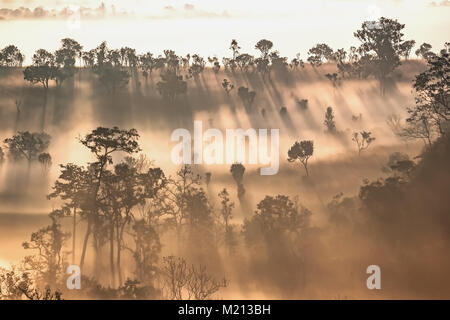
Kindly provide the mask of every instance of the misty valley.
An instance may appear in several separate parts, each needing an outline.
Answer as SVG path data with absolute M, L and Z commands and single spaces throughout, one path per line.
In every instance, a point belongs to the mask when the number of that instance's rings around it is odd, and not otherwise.
M 437 48 L 405 37 L 408 26 L 394 19 L 383 18 L 362 23 L 352 36 L 359 45 L 348 48 L 334 48 L 320 42 L 303 55 L 287 58 L 277 48 L 277 39 L 260 39 L 248 53 L 237 39 L 223 42 L 229 53 L 224 57 L 184 54 L 152 47 L 150 42 L 146 53 L 129 47 L 113 48 L 105 41 L 90 50 L 71 37 L 62 39 L 57 50 L 38 48 L 28 63 L 18 44 L 5 45 L 0 51 L 0 300 L 138 299 L 197 300 L 224 299 L 417 299 L 450 298 L 448 271 L 450 267 L 450 116 L 449 97 L 450 43 Z M 179 312 L 212 316 L 217 311 L 187 304 Z M 238 314 L 268 310 L 237 307 Z

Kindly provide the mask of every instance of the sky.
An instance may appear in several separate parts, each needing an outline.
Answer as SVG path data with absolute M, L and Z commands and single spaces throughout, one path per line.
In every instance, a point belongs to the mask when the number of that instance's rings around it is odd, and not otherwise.
M 135 47 L 139 53 L 150 51 L 159 55 L 165 49 L 174 49 L 178 54 L 197 53 L 203 56 L 230 56 L 229 44 L 232 39 L 237 39 L 245 53 L 256 54 L 254 46 L 258 40 L 265 38 L 273 41 L 275 46 L 284 56 L 293 57 L 298 51 L 304 59 L 309 48 L 318 43 L 326 43 L 335 49 L 359 44 L 353 35 L 363 21 L 375 20 L 381 16 L 397 19 L 406 25 L 404 39 L 414 39 L 419 44 L 427 41 L 437 50 L 443 47 L 444 42 L 449 41 L 450 21 L 450 1 L 410 0 L 304 0 L 251 1 L 233 0 L 223 1 L 201 0 L 128 0 L 104 1 L 88 0 L 0 0 L 0 48 L 14 43 L 26 54 L 28 64 L 34 51 L 40 48 L 56 51 L 62 38 L 71 37 L 80 42 L 86 50 L 96 47 L 101 42 L 106 40 L 111 48 L 126 46 Z

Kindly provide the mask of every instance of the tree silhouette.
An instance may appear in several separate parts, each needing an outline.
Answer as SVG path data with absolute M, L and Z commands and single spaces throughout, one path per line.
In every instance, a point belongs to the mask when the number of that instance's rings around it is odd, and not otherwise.
M 256 96 L 256 92 L 252 91 L 248 91 L 250 90 L 246 87 L 239 87 L 238 91 L 238 95 L 239 97 L 242 101 L 247 111 L 250 111 L 253 104 L 254 100 Z
M 393 20 L 382 17 L 377 21 L 369 21 L 363 23 L 361 29 L 354 33 L 355 37 L 363 43 L 359 47 L 358 51 L 362 53 L 363 57 L 371 67 L 372 71 L 380 83 L 380 92 L 384 96 L 386 78 L 400 65 L 400 56 L 404 51 L 404 43 L 402 39 L 403 35 L 402 31 L 406 25 L 397 22 L 397 20 Z
M 163 267 L 162 272 L 165 278 L 167 285 L 165 286 L 167 298 L 171 300 L 183 300 L 183 292 L 189 280 L 190 275 L 187 264 L 185 260 L 181 258 L 177 258 L 173 256 L 163 257 Z
M 52 159 L 50 154 L 48 153 L 42 153 L 38 155 L 38 160 L 41 165 L 44 172 L 48 172 L 52 164 Z
M 312 48 L 308 51 L 308 55 L 309 55 L 307 60 L 313 67 L 317 67 L 321 66 L 324 60 L 326 61 L 330 61 L 334 59 L 333 51 L 327 44 L 321 43 L 323 44 L 318 44 Z
M 231 174 L 237 185 L 237 195 L 239 200 L 242 202 L 246 191 L 243 184 L 243 180 L 245 171 L 245 167 L 241 164 L 240 163 L 236 163 L 232 165 L 230 169 Z
M 314 145 L 313 141 L 308 140 L 304 140 L 306 141 L 295 142 L 293 146 L 289 149 L 288 154 L 288 159 L 286 159 L 290 162 L 294 162 L 298 160 L 301 162 L 304 167 L 306 172 L 306 176 L 308 177 L 309 175 L 308 166 L 308 162 L 309 158 L 313 156 L 314 149 Z
M 302 229 L 308 227 L 311 214 L 309 210 L 295 203 L 288 196 L 278 195 L 274 197 L 267 196 L 257 204 L 257 209 L 252 218 L 244 221 L 243 231 L 246 241 L 250 244 L 256 245 L 261 242 L 269 244 L 271 248 L 280 249 L 280 245 L 287 245 L 291 235 L 299 236 Z
M 235 206 L 234 202 L 230 200 L 228 191 L 224 188 L 218 195 L 218 196 L 221 201 L 221 205 L 220 214 L 225 230 L 225 237 L 224 235 L 225 244 L 228 247 L 230 254 L 235 243 L 234 230 L 232 225 L 230 221 L 233 217 L 232 212 Z
M 188 70 L 190 76 L 196 78 L 194 79 L 198 79 L 199 75 L 203 72 L 206 66 L 206 62 L 204 60 L 200 55 L 194 54 L 192 57 L 192 63 L 189 69 Z
M 129 81 L 129 76 L 128 72 L 124 70 L 119 66 L 115 66 L 108 62 L 100 68 L 95 68 L 95 72 L 98 76 L 100 81 L 110 92 L 114 93 L 120 88 L 124 87 Z
M 325 115 L 324 125 L 325 125 L 329 133 L 336 133 L 336 131 L 335 116 L 334 116 L 332 107 L 327 107 L 327 109 Z
M 266 75 L 270 75 L 270 60 L 269 53 L 273 46 L 273 43 L 268 40 L 265 39 L 258 41 L 259 42 L 255 45 L 255 49 L 259 50 L 261 52 L 261 56 L 255 60 L 255 63 L 257 67 L 257 70 L 262 74 L 263 78 L 264 79 Z
M 308 100 L 306 99 L 296 99 L 297 106 L 303 111 L 308 109 Z
M 37 272 L 39 278 L 42 282 L 52 286 L 56 285 L 64 273 L 66 264 L 66 254 L 62 251 L 65 243 L 69 235 L 61 230 L 61 226 L 58 221 L 58 220 L 64 212 L 58 211 L 53 211 L 49 216 L 52 222 L 49 226 L 40 229 L 36 232 L 32 234 L 29 242 L 24 242 L 23 245 L 24 249 L 36 250 L 38 254 L 34 256 L 28 256 L 24 258 L 25 269 L 32 271 Z
M 228 79 L 224 79 L 221 84 L 223 89 L 224 89 L 227 94 L 228 96 L 230 92 L 234 89 L 234 85 L 230 83 Z
M 29 168 L 32 162 L 38 159 L 40 155 L 46 152 L 50 144 L 51 136 L 45 133 L 31 133 L 27 131 L 25 132 L 19 132 L 12 137 L 4 140 L 5 145 L 8 149 L 8 154 L 14 161 L 18 161 L 23 159 L 27 160 Z
M 269 51 L 273 48 L 273 44 L 271 41 L 264 39 L 263 39 L 259 41 L 258 42 L 255 46 L 255 49 L 258 49 L 261 53 L 261 58 L 264 59 L 268 59 L 269 55 Z
M 209 62 L 212 66 L 213 71 L 217 74 L 220 70 L 221 66 L 219 61 L 217 57 L 215 56 L 213 57 L 208 57 L 208 60 Z
M 138 141 L 139 135 L 135 129 L 126 130 L 122 130 L 117 127 L 109 128 L 99 127 L 88 134 L 84 138 L 80 139 L 80 143 L 89 149 L 97 161 L 91 164 L 95 178 L 94 189 L 90 195 L 90 200 L 92 204 L 86 214 L 87 224 L 87 228 L 83 244 L 82 254 L 80 260 L 80 268 L 83 268 L 88 242 L 93 226 L 96 232 L 100 228 L 99 213 L 99 197 L 100 188 L 103 182 L 107 165 L 113 163 L 112 154 L 116 152 L 123 152 L 129 154 L 140 152 Z M 94 232 L 94 248 L 98 251 L 98 234 Z
M 408 176 L 409 174 L 415 166 L 415 165 L 414 161 L 410 160 L 409 155 L 398 152 L 396 152 L 390 155 L 387 163 L 382 169 L 384 172 L 389 173 L 394 173 L 394 175 L 398 174 L 402 176 Z
M 85 169 L 85 168 L 71 163 L 64 165 L 60 165 L 61 169 L 61 173 L 53 187 L 53 192 L 48 195 L 48 199 L 59 198 L 64 201 L 61 210 L 66 211 L 68 216 L 73 211 L 72 234 L 72 264 L 75 264 L 76 248 L 76 240 L 77 214 L 83 218 L 87 218 L 90 212 L 94 210 L 90 197 L 94 189 L 95 183 L 94 170 Z
M 112 50 L 108 49 L 106 42 L 102 42 L 99 46 L 83 56 L 88 64 L 92 65 L 93 71 L 98 77 L 100 83 L 104 85 L 106 89 L 112 93 L 114 93 L 119 89 L 125 86 L 129 82 L 130 74 L 125 70 L 125 66 L 131 67 L 136 65 L 137 61 L 137 57 L 135 55 L 134 49 L 127 48 L 123 48 L 120 50 Z
M 139 57 L 140 67 L 142 71 L 142 73 L 146 80 L 148 79 L 149 74 L 151 78 L 153 71 L 156 67 L 156 59 L 154 59 L 153 54 L 149 52 L 148 52 L 140 56 Z
M 190 246 L 199 252 L 205 252 L 212 249 L 213 241 L 212 242 L 213 209 L 209 202 L 206 194 L 202 187 L 201 176 L 193 172 L 192 168 L 188 165 L 184 165 L 177 172 L 176 176 L 167 179 L 167 183 L 159 195 L 155 197 L 153 205 L 157 210 L 156 214 L 159 214 L 164 221 L 166 227 L 174 230 L 176 236 L 177 244 L 180 250 L 182 245 Z M 183 236 L 187 234 L 187 241 L 182 242 Z
M 144 220 L 136 220 L 133 225 L 131 234 L 134 240 L 135 248 L 127 248 L 132 252 L 135 263 L 135 274 L 138 280 L 143 283 L 146 284 L 152 283 L 158 270 L 157 266 L 158 258 L 162 246 L 161 245 L 159 235 L 153 226 L 148 222 Z
M 228 282 L 225 278 L 220 282 L 207 273 L 206 267 L 201 265 L 198 268 L 193 265 L 189 267 L 185 259 L 172 256 L 168 256 L 163 259 L 164 263 L 162 272 L 163 272 L 167 297 L 171 300 L 181 300 L 186 299 L 205 300 L 209 299 L 222 288 L 226 287 Z
M 376 138 L 371 136 L 371 132 L 363 131 L 359 132 L 354 132 L 353 135 L 352 140 L 356 143 L 358 150 L 358 154 L 360 155 L 362 151 L 367 149 L 370 145 Z
M 81 59 L 83 51 L 82 52 L 83 46 L 75 40 L 70 38 L 65 38 L 61 40 L 61 45 L 63 50 L 68 50 L 66 51 L 70 52 L 70 56 L 74 58 L 74 59 L 77 57 Z
M 205 175 L 205 182 L 208 187 L 211 181 L 212 173 L 210 172 L 206 172 Z
M 65 79 L 71 78 L 75 74 L 75 70 L 76 58 L 81 57 L 82 51 L 82 46 L 78 42 L 74 40 L 69 38 L 61 39 L 61 48 L 55 52 L 55 63 L 58 68 L 57 73 L 55 78 L 57 85 L 61 85 Z
M 55 79 L 58 73 L 58 69 L 56 65 L 55 56 L 51 53 L 43 49 L 37 50 L 32 59 L 33 63 L 31 66 L 26 67 L 23 72 L 24 76 L 24 79 L 32 83 L 41 83 L 44 89 L 45 99 L 47 98 L 47 93 L 49 86 L 49 81 Z
M 295 58 L 292 59 L 290 65 L 291 68 L 295 70 L 297 70 L 299 66 L 302 68 L 306 67 L 305 66 L 303 61 L 300 57 L 300 53 L 297 53 Z
M 0 67 L 21 67 L 25 57 L 16 46 L 12 45 L 8 45 L 0 51 Z
M 236 63 L 236 64 L 239 68 L 241 72 L 248 72 L 250 68 L 251 67 L 252 67 L 254 63 L 254 59 L 253 56 L 250 55 L 245 53 L 246 54 L 241 54 L 235 59 Z
M 331 82 L 334 88 L 336 88 L 340 85 L 340 81 L 339 77 L 337 73 L 333 73 L 333 74 L 328 73 L 325 75 L 327 79 Z
M 187 283 L 188 294 L 190 298 L 197 300 L 205 300 L 209 299 L 217 292 L 222 288 L 227 287 L 228 281 L 224 278 L 221 280 L 217 280 L 207 273 L 206 266 L 201 265 L 197 268 L 192 264 L 190 271 L 190 277 Z
M 333 57 L 332 60 L 336 61 L 338 68 L 340 74 L 341 72 L 342 77 L 345 77 L 345 73 L 347 72 L 346 67 L 346 60 L 348 56 L 347 51 L 346 53 L 345 49 L 342 48 L 337 50 L 333 53 Z
M 420 45 L 419 49 L 416 50 L 415 53 L 417 57 L 422 57 L 422 58 L 427 60 L 433 56 L 436 55 L 432 52 L 431 51 L 432 47 L 431 45 L 427 43 L 424 43 Z
M 124 239 L 124 232 L 126 227 L 130 225 L 133 219 L 133 213 L 134 208 L 145 203 L 146 200 L 155 197 L 158 192 L 165 184 L 165 178 L 162 172 L 159 168 L 150 168 L 146 173 L 139 173 L 135 167 L 131 167 L 126 163 L 121 163 L 114 166 L 114 172 L 105 171 L 102 187 L 99 192 L 99 206 L 104 218 L 105 226 L 109 239 L 110 251 L 110 262 L 111 274 L 113 286 L 115 285 L 115 272 L 117 267 L 119 286 L 122 285 L 121 259 Z
M 405 141 L 408 140 L 421 139 L 427 147 L 431 147 L 432 143 L 432 140 L 438 133 L 437 129 L 432 122 L 431 117 L 427 117 L 424 113 L 421 119 L 415 119 L 410 121 L 406 121 L 405 125 L 402 124 L 399 116 L 394 114 L 394 115 L 389 116 L 386 122 L 394 134 Z
M 17 268 L 13 268 L 10 270 L 2 270 L 0 267 L 0 300 L 20 300 L 25 298 L 31 300 L 62 300 L 60 291 L 53 291 L 47 286 L 43 292 L 37 286 L 30 271 L 22 271 Z
M 91 50 L 86 52 L 82 52 L 81 56 L 85 67 L 93 68 L 95 64 L 96 58 L 96 50 L 94 49 Z
M 161 80 L 157 84 L 157 89 L 160 94 L 167 102 L 172 103 L 176 100 L 178 96 L 187 93 L 187 81 L 183 80 L 183 76 L 178 76 L 176 73 L 168 71 L 168 72 L 161 74 Z
M 415 40 L 411 40 L 403 42 L 400 46 L 401 52 L 402 50 L 402 56 L 406 59 L 404 60 L 408 60 L 412 49 L 415 46 L 416 42 Z
M 409 118 L 406 120 L 410 123 L 421 123 L 426 126 L 429 122 L 438 130 L 441 135 L 446 133 L 447 128 L 450 117 L 449 93 L 450 55 L 449 53 L 444 52 L 440 55 L 436 55 L 428 59 L 427 69 L 416 77 L 414 84 L 414 88 L 416 93 L 415 99 L 416 103 L 414 107 L 408 108 Z
M 230 48 L 233 52 L 233 60 L 235 60 L 239 54 L 239 51 L 241 48 L 238 44 L 237 40 L 233 39 L 231 42 Z
M 271 64 L 271 68 L 281 74 L 287 72 L 289 64 L 288 63 L 288 58 L 286 57 L 281 57 L 278 51 L 275 51 L 270 53 L 269 57 L 270 57 Z

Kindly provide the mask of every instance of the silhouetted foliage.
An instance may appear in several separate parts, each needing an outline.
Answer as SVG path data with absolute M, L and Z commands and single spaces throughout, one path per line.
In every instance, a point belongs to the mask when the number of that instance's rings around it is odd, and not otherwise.
M 372 136 L 371 132 L 366 131 L 362 131 L 360 132 L 354 132 L 352 138 L 352 142 L 353 140 L 356 144 L 358 149 L 358 154 L 360 155 L 362 151 L 367 149 L 374 140 L 375 142 L 375 137 L 372 137 Z
M 224 89 L 227 94 L 227 95 L 234 89 L 234 85 L 230 83 L 228 79 L 224 79 L 221 84 L 223 89 Z
M 338 87 L 340 84 L 340 80 L 337 73 L 334 73 L 332 74 L 329 73 L 325 75 L 327 78 L 332 84 L 334 88 Z
M 324 125 L 325 125 L 329 133 L 336 133 L 336 128 L 335 119 L 332 107 L 327 107 L 327 109 L 325 115 Z
M 333 51 L 327 44 L 321 43 L 323 44 L 318 44 L 314 47 L 309 50 L 308 53 L 309 56 L 307 60 L 312 66 L 317 67 L 321 66 L 324 61 L 332 61 L 334 57 L 333 55 Z
M 0 51 L 0 67 L 21 67 L 25 57 L 16 46 L 12 45 L 8 45 Z
M 51 225 L 43 228 L 32 234 L 29 242 L 24 242 L 23 245 L 24 249 L 37 250 L 37 255 L 26 256 L 24 260 L 25 269 L 37 273 L 37 279 L 43 283 L 54 286 L 61 280 L 64 274 L 66 265 L 66 254 L 63 250 L 64 245 L 70 235 L 61 230 L 61 226 L 58 220 L 64 212 L 59 211 L 54 211 L 49 216 L 52 221 Z
M 245 194 L 245 189 L 243 184 L 243 180 L 245 171 L 245 167 L 241 164 L 240 163 L 236 163 L 232 165 L 230 169 L 231 174 L 237 185 L 237 195 L 240 201 L 242 201 Z
M 168 72 L 161 74 L 161 80 L 157 84 L 157 89 L 161 96 L 167 101 L 171 103 L 176 102 L 177 97 L 183 94 L 186 94 L 187 90 L 187 81 L 183 80 L 183 76 L 179 76 L 173 72 Z
M 377 21 L 363 22 L 361 29 L 354 33 L 355 37 L 362 42 L 358 50 L 362 55 L 361 61 L 367 62 L 370 69 L 369 73 L 372 73 L 380 82 L 381 93 L 384 94 L 385 88 L 384 88 L 386 79 L 400 64 L 400 56 L 404 51 L 404 42 L 402 39 L 403 35 L 402 31 L 406 25 L 397 22 L 397 20 L 393 20 L 382 17 Z
M 314 149 L 314 145 L 313 141 L 306 140 L 306 141 L 295 142 L 293 146 L 289 149 L 288 154 L 288 159 L 286 159 L 290 162 L 294 162 L 298 160 L 301 162 L 305 169 L 307 177 L 308 176 L 309 176 L 308 166 L 308 162 L 309 158 L 313 156 Z
M 407 60 L 409 59 L 412 48 L 415 46 L 416 42 L 415 40 L 404 41 L 400 46 L 400 48 L 402 52 L 402 56 Z
M 422 58 L 427 60 L 433 56 L 436 55 L 432 52 L 431 51 L 432 47 L 431 45 L 427 43 L 424 43 L 420 45 L 419 49 L 416 50 L 415 53 L 417 57 L 422 57 Z
M 239 97 L 242 101 L 247 111 L 250 111 L 256 96 L 256 92 L 252 91 L 249 91 L 249 89 L 245 87 L 239 87 L 238 91 L 238 95 Z
M 31 133 L 27 131 L 25 132 L 18 132 L 17 134 L 10 138 L 5 139 L 4 142 L 8 150 L 8 154 L 14 161 L 18 161 L 22 159 L 27 160 L 29 164 L 33 161 L 38 160 L 40 155 L 46 152 L 50 144 L 51 136 L 45 133 Z
M 407 121 L 414 124 L 422 124 L 428 132 L 431 130 L 427 127 L 430 125 L 436 129 L 441 135 L 447 133 L 448 125 L 450 118 L 450 107 L 449 103 L 450 91 L 449 85 L 450 81 L 450 54 L 445 52 L 440 55 L 433 56 L 427 60 L 427 70 L 417 76 L 414 83 L 416 105 L 408 109 L 409 117 Z
M 256 212 L 251 219 L 244 222 L 243 231 L 246 241 L 252 245 L 257 245 L 262 242 L 266 243 L 275 248 L 282 244 L 288 245 L 288 242 L 292 241 L 294 237 L 299 236 L 304 228 L 308 227 L 311 212 L 307 209 L 294 202 L 288 196 L 278 195 L 274 197 L 270 196 L 266 196 L 263 200 L 258 203 Z
M 54 80 L 57 76 L 59 71 L 56 65 L 55 56 L 51 53 L 43 49 L 39 49 L 33 56 L 33 64 L 25 68 L 23 72 L 24 76 L 24 79 L 34 84 L 36 83 L 40 83 L 43 85 L 45 94 L 46 96 L 49 85 L 49 81 Z
M 162 270 L 166 284 L 166 295 L 169 300 L 187 300 L 191 299 L 200 300 L 207 300 L 212 298 L 212 296 L 222 288 L 226 287 L 228 283 L 226 279 L 219 281 L 217 280 L 207 273 L 206 267 L 201 265 L 198 268 L 193 265 L 189 267 L 186 261 L 182 258 L 177 258 L 173 256 L 164 257 L 164 265 Z

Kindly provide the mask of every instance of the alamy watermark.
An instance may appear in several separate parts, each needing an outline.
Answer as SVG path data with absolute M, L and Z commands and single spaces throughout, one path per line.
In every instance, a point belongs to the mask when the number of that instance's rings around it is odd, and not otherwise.
M 366 284 L 368 289 L 371 290 L 375 289 L 380 290 L 381 288 L 381 268 L 377 265 L 371 265 L 367 267 L 366 272 L 367 274 L 371 274 L 368 278 Z
M 81 271 L 79 266 L 77 265 L 69 265 L 66 270 L 66 274 L 70 275 L 69 276 L 66 281 L 66 285 L 67 289 L 72 290 L 77 289 L 75 290 L 80 290 L 81 288 Z
M 180 142 L 172 148 L 171 156 L 172 162 L 177 165 L 184 164 L 232 164 L 237 163 L 262 165 L 267 167 L 260 168 L 260 175 L 274 175 L 278 173 L 279 167 L 279 129 L 255 129 L 251 128 L 244 131 L 243 129 L 226 129 L 225 134 L 225 139 L 221 130 L 211 128 L 203 132 L 203 125 L 202 121 L 194 121 L 194 132 L 192 136 L 189 130 L 181 128 L 174 130 L 171 136 L 171 141 Z M 247 148 L 248 150 L 248 161 L 247 158 Z M 247 138 L 248 140 L 248 149 L 247 146 Z

